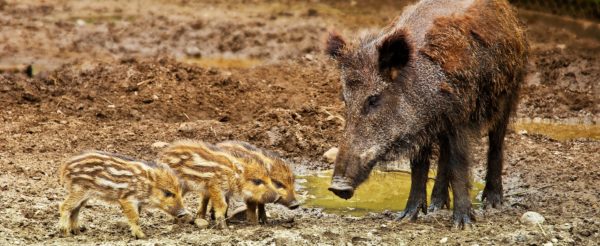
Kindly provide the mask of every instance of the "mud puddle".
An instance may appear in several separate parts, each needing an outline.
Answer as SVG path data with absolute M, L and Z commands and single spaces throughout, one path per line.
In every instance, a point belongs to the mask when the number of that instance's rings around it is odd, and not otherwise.
M 183 62 L 186 63 L 202 67 L 215 68 L 251 68 L 264 63 L 263 61 L 258 59 L 244 58 L 236 58 L 214 57 L 202 58 L 187 58 L 183 59 Z
M 573 124 L 549 121 L 519 120 L 512 125 L 512 127 L 517 133 L 532 134 L 537 134 L 546 136 L 559 141 L 564 141 L 578 139 L 583 139 L 600 140 L 600 125 L 596 124 Z
M 337 214 L 349 214 L 355 216 L 363 216 L 370 212 L 381 212 L 387 210 L 398 212 L 405 208 L 409 193 L 411 180 L 409 172 L 385 172 L 376 170 L 371 173 L 369 179 L 356 190 L 354 195 L 351 199 L 345 200 L 336 196 L 331 192 L 327 190 L 331 180 L 332 170 L 319 172 L 315 175 L 300 176 L 296 179 L 300 185 L 300 192 L 307 194 L 303 206 L 315 208 L 322 208 L 323 212 Z M 476 198 L 480 192 L 484 189 L 484 184 L 477 182 L 473 182 L 473 187 L 470 193 L 474 207 L 480 207 L 481 201 Z M 428 203 L 433 186 L 435 174 L 430 172 L 430 177 L 427 184 Z

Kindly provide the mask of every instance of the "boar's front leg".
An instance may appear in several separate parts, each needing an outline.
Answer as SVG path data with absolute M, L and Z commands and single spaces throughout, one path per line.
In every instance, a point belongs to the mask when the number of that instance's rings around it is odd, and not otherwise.
M 130 200 L 126 199 L 121 199 L 120 198 L 119 203 L 124 213 L 128 220 L 128 224 L 129 224 L 131 230 L 131 234 L 138 239 L 141 239 L 146 237 L 139 226 L 139 214 L 138 207 L 135 203 Z
M 454 202 L 453 218 L 454 228 L 460 228 L 469 227 L 475 219 L 472 211 L 469 193 L 470 186 L 469 177 L 469 168 L 470 164 L 469 151 L 469 147 L 467 131 L 463 129 L 448 130 L 448 148 L 440 151 L 446 151 L 449 156 L 448 164 L 450 181 L 452 187 Z
M 449 189 L 449 172 L 448 168 L 449 162 L 449 151 L 450 146 L 448 137 L 442 134 L 439 138 L 439 148 L 440 150 L 436 177 L 435 182 L 431 196 L 431 203 L 429 207 L 429 212 L 433 212 L 445 208 L 450 208 Z
M 431 146 L 423 146 L 415 157 L 411 161 L 411 187 L 407 204 L 405 210 L 399 215 L 398 219 L 408 218 L 412 221 L 416 220 L 420 210 L 427 214 L 426 185 L 430 163 L 429 159 L 431 152 Z

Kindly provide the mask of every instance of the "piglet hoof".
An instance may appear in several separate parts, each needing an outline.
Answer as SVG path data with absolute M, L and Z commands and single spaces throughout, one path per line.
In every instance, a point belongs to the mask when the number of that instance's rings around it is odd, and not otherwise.
M 207 220 L 200 218 L 196 218 L 193 222 L 198 228 L 203 229 L 207 228 L 209 226 L 209 222 Z
M 73 231 L 67 227 L 60 227 L 59 229 L 59 233 L 64 236 L 67 237 L 71 235 L 71 231 Z
M 484 191 L 482 195 L 483 205 L 484 209 L 491 208 L 501 208 L 503 201 L 503 197 L 502 192 L 487 190 L 489 189 L 484 189 Z
M 132 236 L 133 236 L 137 239 L 145 239 L 146 237 L 146 235 L 140 230 L 133 230 L 132 232 Z
M 82 226 L 78 227 L 76 227 L 72 229 L 70 230 L 72 231 L 70 231 L 72 235 L 80 235 L 78 234 L 82 233 L 86 231 L 86 228 Z
M 226 230 L 228 229 L 225 219 L 218 219 L 216 222 L 216 228 L 220 230 Z
M 474 226 L 475 218 L 473 214 L 471 213 L 467 213 L 455 212 L 453 215 L 453 229 L 455 230 L 459 230 L 463 229 L 468 230 L 472 229 Z

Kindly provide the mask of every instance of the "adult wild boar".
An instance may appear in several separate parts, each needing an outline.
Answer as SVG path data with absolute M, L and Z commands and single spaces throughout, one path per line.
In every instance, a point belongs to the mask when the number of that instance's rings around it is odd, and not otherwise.
M 341 74 L 346 123 L 337 158 L 330 190 L 343 199 L 351 198 L 355 188 L 365 180 L 376 163 L 406 154 L 411 158 L 412 183 L 407 206 L 400 216 L 416 219 L 420 210 L 426 212 L 426 183 L 432 145 L 437 143 L 440 148 L 438 174 L 432 195 L 430 211 L 449 205 L 448 188 L 451 184 L 454 200 L 453 223 L 459 228 L 474 222 L 469 195 L 469 136 L 484 131 L 489 135 L 488 166 L 483 197 L 487 205 L 495 207 L 502 203 L 502 182 L 503 142 L 510 115 L 516 107 L 520 85 L 524 77 L 528 48 L 523 27 L 519 23 L 511 6 L 504 0 L 424 0 L 405 9 L 403 14 L 380 32 L 363 36 L 356 42 L 348 43 L 337 33 L 330 34 L 325 51 L 339 63 Z

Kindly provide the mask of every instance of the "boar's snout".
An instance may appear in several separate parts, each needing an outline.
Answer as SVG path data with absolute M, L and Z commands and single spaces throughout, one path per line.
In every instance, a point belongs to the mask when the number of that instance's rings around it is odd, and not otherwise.
M 338 176 L 334 176 L 331 184 L 328 190 L 333 192 L 336 195 L 341 198 L 345 199 L 349 199 L 353 196 L 354 192 L 354 187 L 350 184 L 352 184 L 351 181 L 346 178 Z

